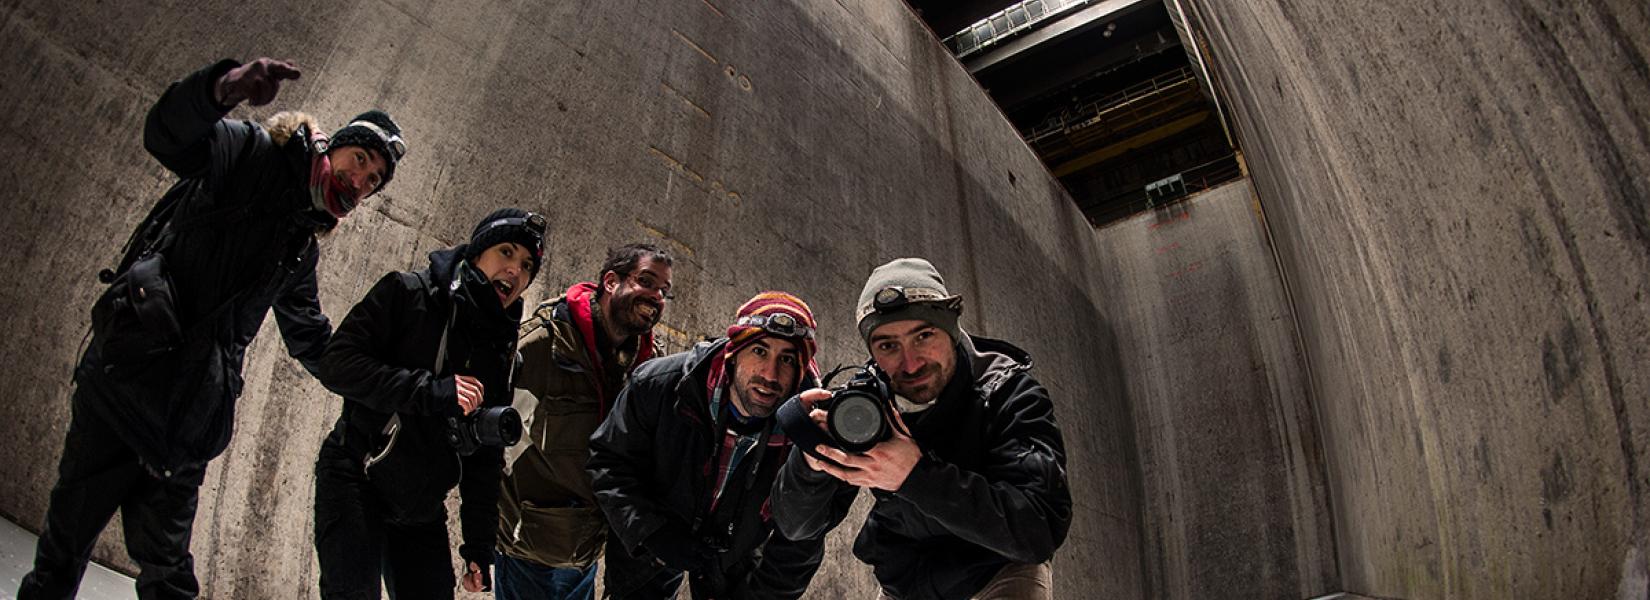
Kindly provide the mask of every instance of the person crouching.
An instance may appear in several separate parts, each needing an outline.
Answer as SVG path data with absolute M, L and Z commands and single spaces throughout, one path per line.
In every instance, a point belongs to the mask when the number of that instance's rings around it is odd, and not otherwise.
M 391 599 L 454 598 L 455 577 L 450 553 L 444 499 L 455 484 L 459 487 L 464 589 L 474 592 L 489 589 L 503 451 L 520 433 L 520 419 L 509 409 L 521 296 L 542 263 L 545 218 L 519 209 L 500 209 L 480 221 L 467 244 L 430 253 L 426 270 L 387 273 L 345 317 L 324 354 L 320 376 L 322 384 L 345 399 L 342 415 L 322 445 L 316 465 L 315 538 L 323 599 L 379 599 L 382 584 Z

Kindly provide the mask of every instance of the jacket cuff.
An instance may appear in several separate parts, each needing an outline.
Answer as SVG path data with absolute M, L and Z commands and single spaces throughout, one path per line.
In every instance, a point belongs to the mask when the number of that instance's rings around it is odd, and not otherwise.
M 430 386 L 430 399 L 431 405 L 426 408 L 429 414 L 447 417 L 463 417 L 463 412 L 457 401 L 456 382 L 453 376 L 440 377 L 431 372 L 430 376 L 433 380 Z
M 807 462 L 805 452 L 799 447 L 793 446 L 783 468 L 790 470 L 790 476 L 796 479 L 798 483 L 806 486 L 811 489 L 816 489 L 822 487 L 835 487 L 827 485 L 837 480 L 828 473 L 814 470 Z
M 939 462 L 924 454 L 914 466 L 899 489 L 894 491 L 895 495 L 905 498 L 920 508 L 933 502 L 942 503 L 952 501 L 958 486 L 946 481 L 945 469 L 948 465 Z
M 487 568 L 493 564 L 495 555 L 492 547 L 466 543 L 460 545 L 459 552 L 460 557 L 467 562 L 473 562 L 482 567 Z
M 638 540 L 633 546 L 629 546 L 625 549 L 633 556 L 639 557 L 652 552 L 649 546 L 650 542 L 655 544 L 659 542 L 656 538 L 660 532 L 664 530 L 666 523 L 664 519 L 659 517 L 652 517 L 641 521 L 632 529 L 637 535 L 634 539 Z M 615 536 L 622 540 L 624 536 Z
M 215 89 L 217 81 L 229 71 L 242 65 L 239 61 L 231 59 L 223 59 L 199 72 L 201 78 L 198 91 L 190 94 L 191 100 L 190 105 L 191 111 L 202 121 L 216 121 L 227 115 L 234 107 L 225 107 L 219 104 L 216 99 Z

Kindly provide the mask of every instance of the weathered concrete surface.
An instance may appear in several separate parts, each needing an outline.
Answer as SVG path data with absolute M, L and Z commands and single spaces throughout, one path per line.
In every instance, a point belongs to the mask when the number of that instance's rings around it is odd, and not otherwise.
M 412 151 L 391 187 L 324 241 L 321 287 L 325 311 L 338 319 L 382 272 L 422 266 L 424 252 L 458 241 L 482 214 L 505 203 L 549 213 L 554 227 L 547 267 L 527 296 L 545 297 L 590 274 L 608 244 L 656 239 L 678 250 L 677 301 L 665 315 L 673 346 L 721 329 L 739 302 L 765 287 L 794 290 L 813 304 L 822 323 L 824 365 L 862 358 L 849 321 L 860 284 L 872 267 L 895 256 L 930 256 L 967 300 L 966 328 L 1022 343 L 1036 358 L 1066 433 L 1078 516 L 1055 565 L 1059 597 L 1141 598 L 1140 509 L 1116 344 L 1100 304 L 1101 249 L 1079 213 L 986 97 L 905 6 L 896 0 L 788 3 L 741 0 L 554 2 L 398 0 L 356 3 L 290 1 L 133 4 L 0 1 L 0 97 L 8 109 L 0 121 L 0 252 L 10 259 L 12 285 L 0 286 L 0 314 L 8 315 L 0 378 L 13 401 L 0 403 L 1 511 L 32 529 L 40 523 L 68 418 L 69 372 L 87 323 L 95 271 L 113 259 L 120 241 L 171 179 L 140 147 L 141 117 L 166 83 L 221 56 L 293 57 L 306 71 L 271 108 L 236 113 L 259 118 L 277 108 L 303 108 L 331 125 L 367 106 L 385 107 L 405 126 Z M 316 578 L 311 542 L 312 460 L 340 405 L 287 358 L 271 323 L 250 351 L 234 444 L 209 470 L 196 523 L 194 548 L 206 595 L 221 598 L 312 597 Z M 860 512 L 830 539 L 830 555 L 811 597 L 871 597 L 870 571 L 848 555 Z M 96 556 L 129 568 L 113 525 Z
M 1100 270 L 1132 410 L 1142 477 L 1144 530 L 1141 553 L 1147 576 L 1146 595 L 1155 598 L 1308 598 L 1339 590 L 1321 448 L 1316 436 L 1293 320 L 1248 182 L 1242 179 L 1168 208 L 1121 221 L 1099 231 L 1105 259 Z
M 1517 0 L 1465 3 L 1401 0 L 1382 2 L 1195 0 L 1187 3 L 1212 49 L 1219 87 L 1230 102 L 1297 311 L 1326 458 L 1343 589 L 1377 598 L 1644 598 L 1650 471 L 1650 150 L 1650 16 L 1645 2 Z

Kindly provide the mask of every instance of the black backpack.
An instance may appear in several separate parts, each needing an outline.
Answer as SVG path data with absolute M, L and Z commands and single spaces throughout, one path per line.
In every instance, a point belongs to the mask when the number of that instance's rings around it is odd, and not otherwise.
M 109 287 L 94 302 L 91 313 L 94 349 L 104 362 L 106 373 L 115 374 L 127 366 L 140 370 L 152 358 L 172 352 L 182 343 L 185 332 L 178 315 L 176 291 L 166 266 L 165 253 L 182 234 L 208 227 L 221 227 L 247 218 L 253 211 L 250 204 L 221 207 L 178 219 L 174 218 L 186 199 L 196 194 L 202 182 L 197 179 L 183 179 L 174 184 L 151 209 L 123 247 L 120 261 L 115 269 L 102 269 L 97 278 Z M 235 164 L 243 164 L 263 132 L 248 137 Z M 200 321 L 209 321 L 235 301 L 232 296 Z

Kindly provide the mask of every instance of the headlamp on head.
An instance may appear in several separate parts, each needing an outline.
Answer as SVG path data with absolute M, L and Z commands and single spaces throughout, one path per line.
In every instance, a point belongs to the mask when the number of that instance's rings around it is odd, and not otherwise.
M 943 308 L 961 312 L 962 296 L 949 296 L 935 289 L 915 287 L 889 286 L 879 290 L 874 294 L 871 305 L 862 308 L 856 316 L 856 322 L 872 314 L 886 314 L 895 312 L 913 303 L 932 302 L 941 304 Z
M 476 231 L 483 232 L 500 227 L 519 227 L 528 233 L 534 243 L 527 249 L 536 256 L 542 255 L 544 243 L 544 238 L 547 226 L 547 219 L 542 214 L 529 212 L 525 217 L 506 217 L 489 222 Z
M 793 316 L 786 313 L 778 313 L 771 315 L 750 315 L 739 318 L 736 322 L 736 326 L 744 326 L 757 327 L 774 336 L 797 339 L 812 339 L 815 334 L 814 328 L 806 326 Z
M 407 147 L 403 139 L 398 134 L 392 134 L 373 122 L 364 120 L 358 120 L 349 123 L 348 127 L 362 127 L 376 134 L 393 156 L 393 160 L 399 161 L 404 157 L 407 151 Z

